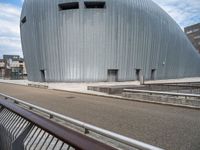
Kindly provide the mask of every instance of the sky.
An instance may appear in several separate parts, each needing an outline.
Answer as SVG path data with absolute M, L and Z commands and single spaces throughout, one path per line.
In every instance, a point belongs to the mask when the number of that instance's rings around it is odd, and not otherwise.
M 1 59 L 3 54 L 8 54 L 19 55 L 23 57 L 20 38 L 19 21 L 21 9 L 23 2 L 23 0 L 0 0 L 0 57 Z M 152 0 L 156 3 L 161 7 L 179 24 L 182 29 L 187 26 L 200 22 L 200 0 Z

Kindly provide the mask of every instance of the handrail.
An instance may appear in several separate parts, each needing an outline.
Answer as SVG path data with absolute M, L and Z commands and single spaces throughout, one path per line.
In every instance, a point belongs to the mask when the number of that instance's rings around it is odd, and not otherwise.
M 63 126 L 41 116 L 37 114 L 22 108 L 7 101 L 0 99 L 0 105 L 1 105 L 7 109 L 23 118 L 40 128 L 54 136 L 60 140 L 68 144 L 74 148 L 78 150 L 88 150 L 92 149 L 99 150 L 118 150 L 106 144 L 104 144 L 94 139 L 84 135 L 69 128 Z
M 163 149 L 153 146 L 149 144 L 144 143 L 130 138 L 126 137 L 110 131 L 103 129 L 97 127 L 77 120 L 63 115 L 57 113 L 40 107 L 23 101 L 13 97 L 6 95 L 2 93 L 0 93 L 0 95 L 6 98 L 7 99 L 13 100 L 14 102 L 18 104 L 22 104 L 29 107 L 32 111 L 34 109 L 47 114 L 51 116 L 51 117 L 58 118 L 62 120 L 77 126 L 82 128 L 88 131 L 91 131 L 100 135 L 104 136 L 113 140 L 115 140 L 123 144 L 125 144 L 141 150 L 163 150 Z
M 150 82 L 145 82 L 144 85 L 159 85 L 172 84 L 198 84 L 199 83 L 200 85 L 200 81 L 196 81 L 184 82 L 178 81 L 180 82 L 167 81 L 169 82 L 164 82 L 158 83 L 160 82 L 154 83 L 155 82 L 150 83 L 152 82 L 148 83 Z
M 154 86 L 168 87 L 170 86 L 173 87 L 179 87 L 192 88 L 200 88 L 200 86 L 198 85 L 192 85 L 178 84 L 144 84 L 148 87 L 151 86 L 149 87 Z
M 145 90 L 141 90 L 129 89 L 125 89 L 122 91 L 126 92 L 139 93 L 143 93 L 156 94 L 161 95 L 159 94 L 165 95 L 178 96 L 191 97 L 195 97 L 200 98 L 200 95 L 198 94 L 192 94 L 182 93 L 168 92 L 155 91 Z

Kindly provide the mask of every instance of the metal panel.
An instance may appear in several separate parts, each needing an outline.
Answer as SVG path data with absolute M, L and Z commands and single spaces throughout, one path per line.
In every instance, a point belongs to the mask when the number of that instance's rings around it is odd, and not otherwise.
M 84 0 L 76 0 L 79 4 L 79 9 L 74 9 L 59 11 L 58 4 L 66 2 L 75 2 L 72 0 L 25 0 L 22 11 L 21 18 L 26 16 L 27 20 L 23 25 L 21 22 L 21 30 L 22 46 L 28 73 L 28 79 L 32 81 L 42 81 L 41 70 L 45 70 L 45 78 L 47 82 L 56 81 L 81 82 L 94 81 L 106 81 L 108 69 L 118 69 L 118 81 L 136 80 L 136 76 L 135 69 L 141 69 L 145 79 L 151 79 L 151 69 L 156 69 L 155 79 L 162 79 L 188 77 L 200 76 L 200 57 L 186 36 L 180 28 L 170 16 L 154 3 L 150 0 L 103 0 L 107 3 L 105 9 L 87 9 L 84 5 Z

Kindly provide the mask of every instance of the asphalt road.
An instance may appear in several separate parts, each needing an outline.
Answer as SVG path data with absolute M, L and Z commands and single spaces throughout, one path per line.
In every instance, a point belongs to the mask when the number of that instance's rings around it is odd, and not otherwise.
M 170 150 L 200 150 L 200 110 L 196 110 L 184 108 L 137 102 L 121 100 L 116 99 L 92 96 L 79 94 L 75 94 L 64 92 L 42 89 L 9 84 L 0 84 L 0 92 L 23 100 L 36 105 L 41 106 L 48 109 L 85 122 L 98 126 L 141 141 Z

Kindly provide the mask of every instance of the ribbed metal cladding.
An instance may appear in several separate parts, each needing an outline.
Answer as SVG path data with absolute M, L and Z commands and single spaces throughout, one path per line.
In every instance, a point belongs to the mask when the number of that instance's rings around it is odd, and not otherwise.
M 118 81 L 136 80 L 136 69 L 141 69 L 145 79 L 150 79 L 152 69 L 155 69 L 155 79 L 163 79 L 200 76 L 200 71 L 199 67 L 200 63 L 200 58 L 196 51 L 183 32 L 173 19 L 158 6 L 150 0 L 104 0 L 107 6 L 103 9 L 87 9 L 84 5 L 84 0 L 25 0 L 22 11 L 21 20 L 26 16 L 26 22 L 20 25 L 21 31 L 22 46 L 28 74 L 28 79 L 34 81 L 42 81 L 41 70 L 45 70 L 45 77 L 47 82 L 58 81 L 78 82 L 99 81 L 107 81 L 108 69 L 118 69 Z M 74 9 L 59 11 L 58 4 L 67 2 L 79 2 L 79 9 Z

